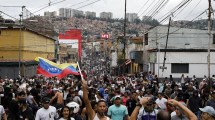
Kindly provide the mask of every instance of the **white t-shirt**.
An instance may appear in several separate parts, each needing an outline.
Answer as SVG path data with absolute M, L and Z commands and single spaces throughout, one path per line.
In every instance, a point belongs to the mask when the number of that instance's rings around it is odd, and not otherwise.
M 83 92 L 84 91 L 80 90 L 78 91 L 78 95 L 82 97 L 83 99 Z
M 0 120 L 1 120 L 2 116 L 5 112 L 4 108 L 1 104 L 0 107 Z
M 48 109 L 41 108 L 37 111 L 35 120 L 54 120 L 54 118 L 58 118 L 59 117 L 55 107 L 51 106 L 50 105 Z
M 100 120 L 97 114 L 96 114 L 93 120 Z M 109 117 L 105 117 L 108 118 L 105 120 L 110 120 L 110 118 Z
M 165 98 L 158 99 L 160 98 L 156 99 L 155 103 L 156 101 L 156 103 L 161 109 L 165 110 L 166 109 L 166 105 L 167 99 Z
M 176 112 L 174 110 L 171 114 L 171 118 L 172 117 L 176 115 Z
M 125 87 L 120 87 L 120 92 L 124 94 L 125 92 Z
M 59 120 L 66 120 L 64 118 L 60 118 Z M 75 119 L 71 117 L 70 120 L 75 120 Z
M 63 91 L 63 96 L 64 94 L 63 99 L 66 100 L 67 99 L 67 95 L 70 93 L 67 91 Z

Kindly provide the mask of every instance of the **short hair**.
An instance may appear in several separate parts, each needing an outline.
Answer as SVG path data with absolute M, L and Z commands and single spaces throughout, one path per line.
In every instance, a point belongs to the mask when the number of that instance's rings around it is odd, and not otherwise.
M 157 116 L 157 120 L 171 120 L 171 116 L 169 112 L 162 110 L 158 112 Z
M 100 99 L 97 103 L 97 105 L 100 103 L 104 102 L 106 105 L 106 101 L 104 99 Z
M 164 94 L 162 92 L 158 92 L 157 96 L 158 95 L 159 95 L 163 96 Z

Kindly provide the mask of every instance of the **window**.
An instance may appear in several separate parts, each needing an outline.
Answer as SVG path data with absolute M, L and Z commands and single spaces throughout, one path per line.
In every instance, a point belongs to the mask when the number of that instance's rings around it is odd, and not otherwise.
M 171 66 L 171 73 L 189 73 L 189 64 L 187 63 L 172 63 Z
M 213 34 L 213 44 L 215 44 L 215 34 Z
M 148 45 L 148 33 L 146 33 L 145 36 L 145 45 Z

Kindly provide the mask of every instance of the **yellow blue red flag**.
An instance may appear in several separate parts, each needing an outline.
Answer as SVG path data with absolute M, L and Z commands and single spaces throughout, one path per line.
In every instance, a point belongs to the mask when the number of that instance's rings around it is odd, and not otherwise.
M 67 76 L 68 74 L 79 75 L 80 75 L 78 71 L 76 70 L 77 66 L 77 64 L 73 63 L 68 63 L 58 64 L 46 59 L 41 57 L 38 57 L 34 59 L 39 62 L 37 69 L 37 74 L 41 74 L 45 76 L 46 77 L 53 77 L 55 76 L 59 78 L 57 79 L 60 79 Z

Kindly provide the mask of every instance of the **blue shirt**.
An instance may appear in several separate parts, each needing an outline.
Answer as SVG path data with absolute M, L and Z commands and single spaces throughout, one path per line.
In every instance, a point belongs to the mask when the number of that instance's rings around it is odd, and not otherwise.
M 126 106 L 122 105 L 119 106 L 113 105 L 109 107 L 108 111 L 107 115 L 108 113 L 108 116 L 110 116 L 112 120 L 123 120 L 123 119 L 127 114 L 128 116 L 128 111 Z

